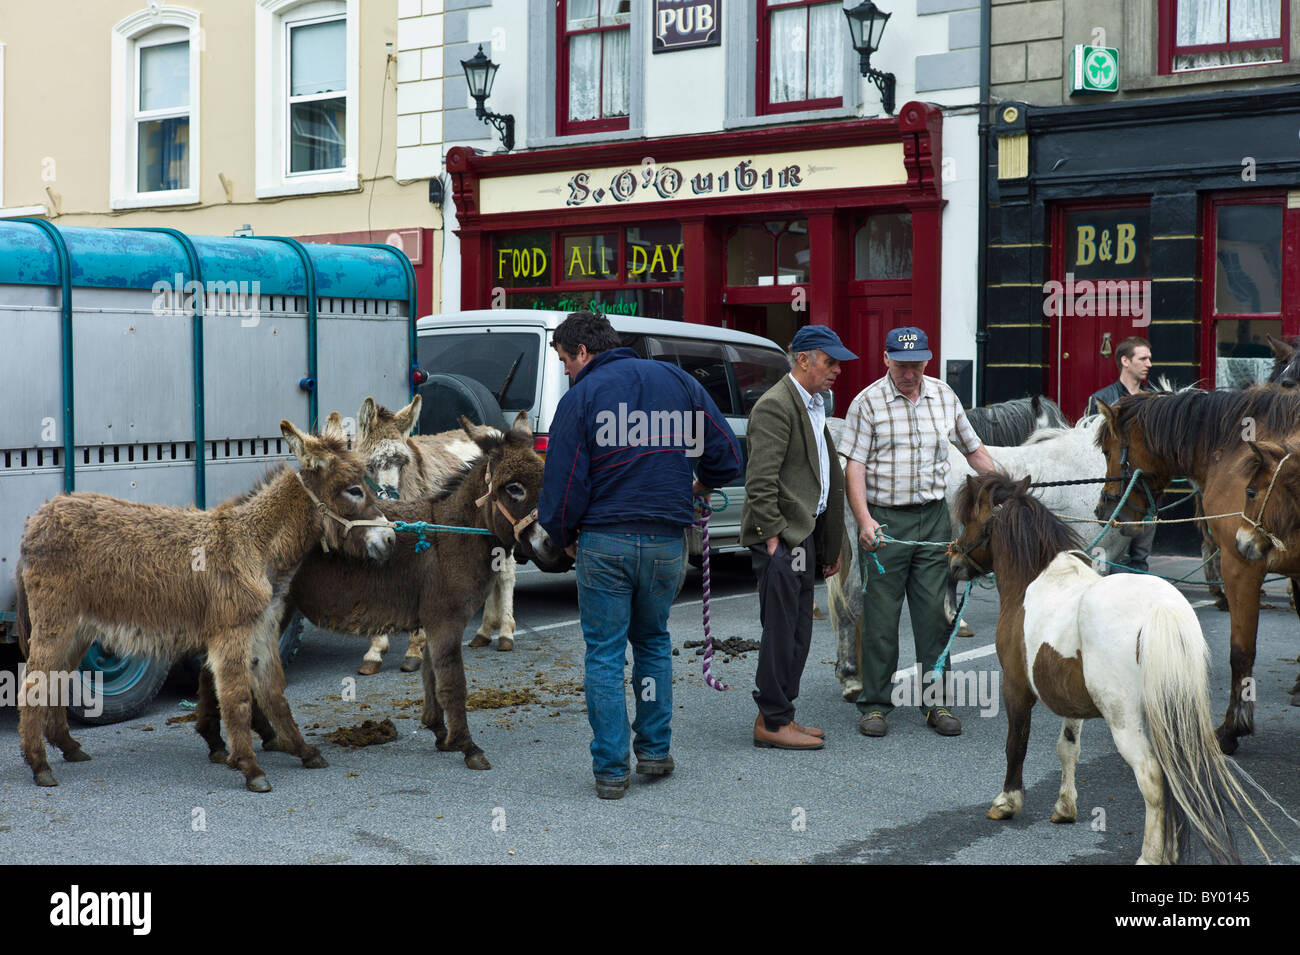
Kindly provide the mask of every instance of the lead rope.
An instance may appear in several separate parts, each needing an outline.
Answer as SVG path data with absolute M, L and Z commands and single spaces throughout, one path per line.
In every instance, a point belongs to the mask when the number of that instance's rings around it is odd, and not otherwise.
M 708 522 L 712 513 L 707 496 L 701 495 L 695 498 L 697 514 L 693 524 L 701 529 L 702 585 L 702 610 L 703 628 L 705 637 L 704 644 L 703 673 L 706 684 L 715 690 L 722 691 L 730 689 L 729 685 L 714 677 L 711 672 L 711 661 L 714 653 L 710 622 L 711 577 L 710 570 L 710 544 Z

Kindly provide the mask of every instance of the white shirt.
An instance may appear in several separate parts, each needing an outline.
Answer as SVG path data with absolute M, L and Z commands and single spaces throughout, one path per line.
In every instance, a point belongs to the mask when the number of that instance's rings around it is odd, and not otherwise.
M 820 516 L 827 506 L 830 476 L 829 455 L 825 437 L 825 404 L 821 394 L 811 395 L 791 374 L 790 376 L 806 407 L 812 426 L 816 441 L 819 459 L 821 492 L 817 508 L 814 516 Z

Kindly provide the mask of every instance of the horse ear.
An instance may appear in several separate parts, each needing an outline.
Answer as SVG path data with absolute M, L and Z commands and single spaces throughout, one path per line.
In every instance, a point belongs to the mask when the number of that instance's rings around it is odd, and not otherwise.
M 511 430 L 519 433 L 530 439 L 533 437 L 533 431 L 530 424 L 527 410 L 521 410 L 517 414 L 513 421 Z
M 1030 486 L 1033 481 L 1032 475 L 1026 475 L 1022 480 L 1016 483 L 1016 495 L 1020 496 L 1028 494 Z
M 358 441 L 363 441 L 368 434 L 378 411 L 373 397 L 367 396 L 362 403 L 358 413 Z
M 325 458 L 319 454 L 318 450 L 320 446 L 319 441 L 300 431 L 286 419 L 282 419 L 281 424 L 281 432 L 287 441 L 292 452 L 298 459 L 304 468 L 315 469 L 324 467 L 327 462 Z
M 1109 426 L 1114 429 L 1116 422 L 1116 417 L 1114 409 L 1103 401 L 1099 399 L 1096 403 L 1097 408 L 1104 418 Z
M 402 435 L 403 439 L 409 438 L 419 419 L 419 415 L 422 405 L 422 398 L 418 393 L 407 406 L 399 411 L 395 416 L 395 423 Z
M 1274 338 L 1268 334 L 1268 342 L 1276 359 L 1283 362 L 1289 362 L 1296 352 L 1296 347 Z

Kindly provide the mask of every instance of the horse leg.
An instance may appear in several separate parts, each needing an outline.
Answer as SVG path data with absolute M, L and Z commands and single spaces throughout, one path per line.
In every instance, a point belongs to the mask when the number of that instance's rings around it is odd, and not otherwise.
M 1300 594 L 1300 578 L 1290 578 L 1291 607 L 1300 615 L 1300 605 L 1295 598 Z M 1300 675 L 1298 675 L 1296 682 L 1288 692 L 1289 693 L 1292 706 L 1300 706 Z
M 447 734 L 443 711 L 437 699 L 437 679 L 433 659 L 433 647 L 427 638 L 422 650 L 422 663 L 421 670 L 424 699 L 421 721 L 424 726 L 434 732 L 437 748 L 443 749 Z
M 956 622 L 958 623 L 957 637 L 974 637 L 974 632 L 963 618 L 958 622 L 955 608 L 952 606 L 949 594 L 945 593 L 944 600 L 944 607 L 945 617 L 949 626 Z
M 1142 851 L 1137 864 L 1144 865 L 1174 864 L 1177 860 L 1175 848 L 1173 858 L 1165 859 L 1163 850 L 1164 836 L 1164 778 L 1158 762 L 1142 729 L 1142 722 L 1135 710 L 1130 720 L 1112 722 L 1108 721 L 1117 749 L 1133 770 L 1145 803 L 1145 818 Z
M 483 752 L 472 740 L 468 726 L 466 710 L 466 684 L 461 653 L 460 634 L 464 630 L 442 623 L 426 649 L 426 666 L 431 660 L 434 672 L 436 701 L 447 721 L 446 740 L 437 743 L 437 749 L 445 751 L 459 750 L 464 754 L 465 763 L 469 768 L 486 770 L 491 768 Z
M 1255 687 L 1252 675 L 1259 613 L 1258 592 L 1264 574 L 1262 570 L 1246 566 L 1225 551 L 1223 555 L 1224 577 L 1230 608 L 1230 661 L 1232 676 L 1230 698 L 1224 721 L 1215 731 L 1222 752 L 1227 755 L 1234 753 L 1238 746 L 1237 737 L 1254 733 L 1253 718 Z
M 1032 710 L 1036 699 L 1029 687 L 1012 686 L 1012 677 L 1004 677 L 1003 698 L 1008 720 L 1008 731 L 1006 744 L 1007 769 L 1002 791 L 995 799 L 987 814 L 988 818 L 998 820 L 1011 818 L 1023 808 L 1023 768 L 1030 732 Z
M 248 654 L 255 636 L 236 629 L 222 634 L 210 644 L 208 654 L 220 711 L 227 724 L 230 755 L 225 764 L 245 775 L 247 789 L 257 792 L 269 792 L 271 788 L 265 774 L 257 763 L 251 741 L 251 727 L 252 689 L 250 683 Z
M 402 672 L 415 672 L 420 669 L 423 650 L 427 640 L 427 636 L 422 628 L 414 628 L 409 634 L 407 650 L 400 668 Z
M 851 596 L 852 589 L 848 582 L 852 578 L 853 556 L 845 551 L 852 549 L 847 544 L 841 551 L 841 569 L 837 574 L 827 579 L 828 614 L 837 642 L 837 654 L 835 674 L 842 686 L 842 697 L 849 702 L 856 701 L 862 690 L 858 657 L 861 623 Z M 860 593 L 857 607 L 860 609 Z
M 1057 802 L 1054 807 L 1050 822 L 1057 823 L 1074 823 L 1077 818 L 1077 791 L 1075 783 L 1075 772 L 1081 748 L 1080 737 L 1083 720 L 1066 718 L 1062 721 L 1062 727 L 1057 746 L 1057 752 L 1062 765 L 1062 780 Z
M 278 650 L 278 630 L 264 627 L 254 645 L 250 663 L 251 685 L 253 693 L 252 714 L 255 724 L 259 705 L 264 716 L 263 722 L 272 735 L 270 739 L 265 739 L 264 748 L 291 753 L 300 757 L 305 768 L 324 768 L 328 766 L 317 747 L 306 742 L 293 718 L 284 693 L 286 683 Z
M 363 658 L 363 662 L 357 672 L 362 675 L 372 675 L 378 673 L 381 667 L 383 655 L 389 650 L 389 640 L 387 635 L 372 636 L 369 648 Z

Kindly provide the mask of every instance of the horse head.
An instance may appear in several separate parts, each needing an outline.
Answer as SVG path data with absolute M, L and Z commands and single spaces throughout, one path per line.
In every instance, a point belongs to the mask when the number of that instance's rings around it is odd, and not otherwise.
M 301 466 L 296 475 L 312 504 L 323 550 L 339 550 L 352 557 L 382 562 L 388 559 L 395 545 L 395 535 L 391 525 L 384 517 L 364 483 L 365 464 L 359 455 L 349 450 L 336 412 L 320 436 L 302 433 L 289 420 L 281 420 L 281 431 Z
M 1239 492 L 1243 494 L 1242 521 L 1235 535 L 1235 546 L 1241 557 L 1248 561 L 1265 561 L 1269 567 L 1285 557 L 1289 546 L 1300 542 L 1293 540 L 1300 529 L 1300 516 L 1295 505 L 1300 498 L 1300 447 L 1273 442 L 1248 441 L 1239 460 L 1229 473 L 1234 481 L 1244 485 Z
M 357 426 L 357 450 L 366 462 L 366 482 L 381 500 L 395 500 L 400 497 L 399 490 L 404 469 L 412 463 L 413 455 L 407 441 L 419 419 L 422 398 L 418 394 L 408 405 L 395 413 L 378 404 L 369 396 L 364 400 L 358 413 Z
M 1163 398 L 1162 394 L 1141 393 L 1123 398 L 1113 407 L 1099 401 L 1097 406 L 1104 420 L 1097 432 L 1096 442 L 1105 455 L 1107 481 L 1102 487 L 1095 513 L 1097 519 L 1136 522 L 1151 520 L 1156 512 L 1156 502 L 1160 494 L 1173 478 L 1164 459 L 1151 450 L 1144 431 L 1144 411 Z M 1139 535 L 1144 528 L 1135 523 L 1125 523 L 1118 528 L 1122 536 L 1133 538 Z M 1131 483 L 1132 488 L 1118 514 L 1116 508 Z M 1133 477 L 1138 470 L 1142 473 L 1135 482 Z
M 1276 339 L 1269 335 L 1268 341 L 1274 355 L 1274 366 L 1266 382 L 1271 385 L 1275 384 L 1286 389 L 1294 389 L 1300 382 L 1300 351 L 1297 347 Z
M 961 531 L 949 549 L 949 582 L 972 580 L 992 572 L 994 559 L 993 531 L 992 526 L 994 519 L 1012 499 L 1026 497 L 1032 478 L 1027 476 L 1018 482 L 999 472 L 990 474 L 968 476 L 957 494 L 953 510 Z
M 476 426 L 462 416 L 461 425 L 467 436 L 481 448 L 487 460 L 485 472 L 487 491 L 479 500 L 479 505 L 485 508 L 487 526 L 503 544 L 512 549 L 518 558 L 532 560 L 545 572 L 563 572 L 572 566 L 572 559 L 553 543 L 546 532 L 537 521 L 537 506 L 542 490 L 544 462 L 534 449 L 534 437 L 526 411 L 520 411 L 510 429 L 503 433 L 496 429 Z

